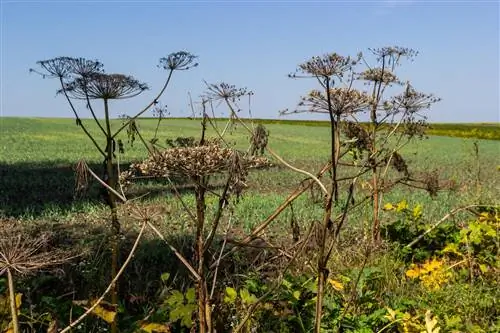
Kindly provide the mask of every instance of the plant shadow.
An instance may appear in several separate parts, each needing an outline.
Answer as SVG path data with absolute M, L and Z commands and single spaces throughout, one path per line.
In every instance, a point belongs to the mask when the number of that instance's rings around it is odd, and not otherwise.
M 59 214 L 75 211 L 88 205 L 95 205 L 104 204 L 104 187 L 89 175 L 88 177 L 89 183 L 84 191 L 77 191 L 76 186 L 75 164 L 54 162 L 55 163 L 18 163 L 12 164 L 0 163 L 0 216 L 19 218 L 24 217 L 37 218 L 50 215 L 53 211 Z M 131 199 L 145 195 L 149 198 L 169 194 L 171 191 L 166 181 L 146 180 L 148 181 L 139 181 L 134 186 L 134 190 L 127 194 L 127 198 Z M 179 186 L 179 192 L 191 192 L 193 188 L 186 179 L 177 178 L 172 181 Z M 102 164 L 94 163 L 88 165 L 96 174 L 101 175 L 103 168 Z M 119 169 L 126 170 L 129 164 L 122 164 Z

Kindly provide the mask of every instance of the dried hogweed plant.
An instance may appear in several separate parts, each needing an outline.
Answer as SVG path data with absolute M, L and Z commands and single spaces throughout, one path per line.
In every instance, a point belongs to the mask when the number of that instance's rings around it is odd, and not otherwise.
M 414 137 L 422 136 L 424 125 L 420 112 L 440 100 L 436 97 L 418 92 L 408 83 L 401 94 L 385 98 L 388 88 L 394 89 L 405 86 L 394 72 L 404 58 L 412 60 L 418 54 L 411 49 L 399 47 L 386 47 L 369 50 L 375 58 L 376 66 L 370 66 L 365 56 L 361 52 L 354 58 L 342 56 L 336 53 L 314 57 L 299 66 L 295 73 L 288 75 L 292 78 L 316 78 L 321 88 L 312 91 L 300 101 L 297 109 L 290 112 L 286 109 L 283 114 L 304 112 L 321 113 L 328 115 L 330 122 L 330 136 L 331 160 L 328 166 L 330 173 L 330 187 L 324 204 L 325 212 L 317 244 L 318 295 L 316 303 L 315 332 L 321 332 L 322 301 L 324 285 L 329 273 L 327 264 L 338 235 L 354 202 L 355 183 L 361 175 L 368 173 L 372 175 L 369 197 L 373 208 L 372 237 L 375 244 L 380 241 L 379 211 L 383 191 L 387 191 L 399 184 L 412 180 L 409 166 L 398 151 Z M 350 162 L 341 164 L 354 167 L 355 174 L 338 179 L 338 170 L 340 158 L 348 154 L 354 157 L 354 163 Z M 340 181 L 349 183 L 341 204 L 338 190 Z M 402 176 L 391 182 L 387 179 L 390 166 Z M 360 120 L 367 114 L 370 123 L 365 124 Z M 336 219 L 331 218 L 334 208 L 339 210 Z M 366 69 L 358 70 L 362 65 Z
M 229 110 L 230 114 L 228 121 L 219 135 L 222 139 L 230 126 L 234 125 L 234 122 L 238 119 L 243 126 L 249 130 L 248 126 L 236 115 L 240 110 L 237 104 L 241 97 L 253 94 L 245 88 L 238 88 L 234 85 L 223 82 L 212 84 L 205 82 L 207 89 L 204 95 L 202 98 L 207 101 L 222 103 L 225 103 Z
M 160 59 L 159 67 L 167 70 L 168 74 L 164 84 L 157 96 L 142 109 L 133 116 L 128 118 L 118 129 L 113 130 L 111 124 L 111 114 L 109 102 L 113 100 L 123 100 L 137 96 L 146 90 L 148 86 L 131 76 L 120 74 L 106 74 L 103 69 L 103 65 L 97 61 L 87 60 L 82 58 L 60 57 L 36 62 L 42 70 L 29 70 L 42 75 L 45 78 L 58 78 L 60 85 L 59 94 L 64 95 L 75 116 L 77 125 L 81 127 L 92 142 L 103 158 L 103 173 L 101 178 L 88 170 L 103 186 L 103 196 L 111 212 L 112 251 L 111 280 L 115 277 L 119 269 L 118 262 L 120 224 L 117 213 L 117 205 L 119 201 L 123 201 L 124 197 L 118 194 L 119 178 L 117 161 L 115 152 L 118 144 L 119 151 L 123 151 L 123 143 L 116 140 L 119 133 L 126 128 L 134 127 L 133 131 L 138 133 L 136 119 L 156 104 L 168 86 L 175 71 L 188 69 L 197 65 L 195 56 L 185 51 L 180 51 L 169 55 Z M 105 147 L 99 146 L 97 137 L 89 132 L 81 119 L 74 100 L 85 100 L 86 108 L 92 113 L 93 119 L 106 143 Z M 103 120 L 96 116 L 92 102 L 96 100 L 100 100 L 103 104 Z M 80 184 L 85 182 L 86 169 L 80 164 L 77 168 L 79 176 L 77 180 Z M 111 304 L 118 305 L 117 284 L 113 283 L 111 294 Z M 113 333 L 117 333 L 117 315 L 110 326 Z
M 32 274 L 38 271 L 46 268 L 64 263 L 75 257 L 75 254 L 69 251 L 60 249 L 48 249 L 50 235 L 46 233 L 39 234 L 35 237 L 29 234 L 30 233 L 17 222 L 9 221 L 0 221 L 1 226 L 0 233 L 0 275 L 7 275 L 8 288 L 10 307 L 12 331 L 15 333 L 21 332 L 19 326 L 18 311 L 16 302 L 15 279 L 15 275 L 23 275 Z
M 299 65 L 295 73 L 288 76 L 292 78 L 315 78 L 323 89 L 311 91 L 299 104 L 299 108 L 293 113 L 302 112 L 325 113 L 330 121 L 330 162 L 328 168 L 330 172 L 329 189 L 326 196 L 323 219 L 320 229 L 320 236 L 317 243 L 317 294 L 315 318 L 315 332 L 320 332 L 324 291 L 325 286 L 329 273 L 327 266 L 334 240 L 330 236 L 334 234 L 333 230 L 334 226 L 332 215 L 335 206 L 339 205 L 339 192 L 338 169 L 341 152 L 341 119 L 364 110 L 370 99 L 367 95 L 352 88 L 354 77 L 354 70 L 360 59 L 360 54 L 356 58 L 342 56 L 336 53 L 332 53 L 314 57 L 304 63 Z M 342 221 L 338 221 L 337 229 L 341 227 Z M 284 114 L 291 113 L 285 110 Z M 343 206 L 347 209 L 348 203 Z M 349 198 L 353 195 L 351 190 Z
M 420 115 L 419 112 L 429 108 L 440 99 L 432 95 L 417 92 L 409 82 L 405 84 L 396 76 L 395 71 L 404 58 L 412 62 L 418 53 L 413 49 L 395 46 L 369 50 L 375 58 L 376 66 L 370 67 L 365 57 L 361 57 L 368 68 L 359 74 L 359 79 L 367 85 L 371 91 L 372 102 L 369 108 L 369 131 L 371 144 L 368 163 L 371 169 L 372 183 L 372 241 L 376 244 L 380 243 L 380 212 L 383 195 L 382 186 L 386 177 L 388 166 L 403 165 L 403 157 L 396 153 L 414 137 L 422 137 L 425 130 L 425 117 Z M 394 87 L 404 87 L 402 93 L 387 97 L 387 88 Z M 402 182 L 408 180 L 410 176 L 407 168 L 395 167 L 400 172 L 404 169 Z M 396 165 L 392 160 L 397 159 Z

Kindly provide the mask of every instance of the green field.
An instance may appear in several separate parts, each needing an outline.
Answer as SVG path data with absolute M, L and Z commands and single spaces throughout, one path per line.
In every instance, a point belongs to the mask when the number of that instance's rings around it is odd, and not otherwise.
M 0 163 L 2 196 L 0 207 L 8 215 L 43 215 L 71 211 L 85 202 L 72 202 L 73 174 L 71 169 L 78 160 L 83 158 L 89 163 L 97 164 L 102 162 L 91 143 L 75 124 L 73 120 L 44 118 L 1 118 L 0 125 L 2 136 Z M 406 147 L 403 153 L 416 172 L 438 170 L 442 180 L 454 180 L 462 187 L 458 192 L 441 194 L 438 200 L 431 200 L 425 193 L 407 189 L 398 190 L 390 200 L 406 198 L 426 205 L 433 214 L 430 218 L 437 218 L 458 204 L 472 200 L 478 195 L 490 201 L 500 197 L 500 180 L 497 168 L 500 163 L 500 147 L 498 141 L 466 139 L 442 136 L 432 136 L 428 139 L 418 140 Z M 312 127 L 299 121 L 300 125 L 272 123 L 266 124 L 270 134 L 269 146 L 287 161 L 312 172 L 319 170 L 328 155 L 329 147 L 328 143 L 329 129 L 323 126 Z M 253 201 L 257 200 L 269 203 L 270 208 L 300 182 L 305 177 L 281 167 L 266 171 L 252 172 L 250 187 Z M 199 120 L 168 119 L 160 124 L 159 137 L 162 142 L 167 138 L 194 136 L 199 137 Z M 148 154 L 137 139 L 133 146 L 127 144 L 125 153 L 119 155 L 125 168 L 127 163 L 145 158 Z M 245 150 L 248 146 L 248 134 L 240 126 L 229 137 L 236 147 Z M 156 126 L 155 119 L 139 120 L 141 131 L 146 138 L 152 137 Z M 484 184 L 479 194 L 469 186 L 478 171 Z M 492 126 L 450 125 L 450 129 L 460 127 L 461 131 L 486 128 L 486 132 Z M 479 146 L 479 160 L 475 160 L 473 144 L 476 140 Z M 268 212 L 264 210 L 254 215 L 256 220 Z M 120 137 L 126 144 L 127 138 L 124 130 Z M 97 133 L 95 128 L 90 127 L 92 133 Z M 208 135 L 215 135 L 209 128 Z M 117 120 L 115 126 L 121 123 Z
M 97 234 L 102 233 L 106 224 L 107 208 L 99 198 L 99 185 L 94 181 L 87 194 L 75 196 L 75 178 L 73 168 L 78 160 L 83 159 L 99 174 L 102 159 L 80 129 L 69 119 L 35 118 L 0 118 L 0 217 L 17 219 L 50 228 L 73 225 L 83 229 L 75 232 L 83 243 L 101 247 Z M 439 192 L 437 197 L 430 197 L 425 191 L 406 187 L 397 188 L 384 196 L 383 203 L 397 203 L 405 200 L 411 208 L 419 204 L 423 211 L 422 224 L 431 225 L 453 209 L 465 205 L 477 203 L 488 205 L 500 205 L 500 141 L 500 127 L 496 124 L 436 124 L 431 126 L 428 138 L 414 141 L 400 152 L 415 173 L 437 171 L 440 184 L 455 184 Z M 473 282 L 452 284 L 448 289 L 429 294 L 424 290 L 404 283 L 404 270 L 407 264 L 390 249 L 371 258 L 368 265 L 381 276 L 376 285 L 366 284 L 365 288 L 373 288 L 378 296 L 354 310 L 354 317 L 368 314 L 377 309 L 383 309 L 387 306 L 402 309 L 419 309 L 414 315 L 427 308 L 440 315 L 440 325 L 452 332 L 454 326 L 459 331 L 481 332 L 494 331 L 500 326 L 493 326 L 498 312 L 492 303 L 497 285 L 479 279 Z M 236 233 L 245 234 L 271 214 L 300 183 L 306 177 L 281 165 L 278 161 L 267 155 L 274 165 L 268 169 L 251 171 L 243 197 L 235 207 L 233 225 Z M 269 146 L 290 164 L 315 174 L 329 157 L 329 128 L 319 123 L 262 121 L 270 132 Z M 190 219 L 165 182 L 143 181 L 129 187 L 127 197 L 147 206 L 163 206 L 169 212 L 162 218 L 161 231 L 186 248 Z M 160 274 L 174 266 L 175 259 L 169 252 L 160 254 L 150 235 L 149 241 L 139 253 L 137 261 L 128 272 L 127 279 L 138 283 L 127 285 L 125 293 L 142 293 L 158 297 L 159 290 L 149 290 L 148 279 L 158 280 Z M 362 266 L 355 246 L 362 236 L 354 234 L 370 219 L 370 207 L 353 212 L 349 217 L 346 228 L 346 252 L 335 255 L 332 271 L 339 276 L 356 276 L 355 271 Z M 178 137 L 200 136 L 200 120 L 164 119 L 159 128 L 159 142 Z M 293 214 L 304 232 L 309 224 L 322 218 L 323 208 L 311 199 L 311 195 L 308 191 L 294 203 Z M 118 155 L 123 170 L 131 163 L 147 158 L 147 152 L 138 139 L 131 146 L 124 130 L 119 137 L 125 144 L 125 153 Z M 75 287 L 82 297 L 96 294 L 106 286 L 105 281 L 94 280 L 105 271 L 102 255 L 89 264 L 100 268 L 84 277 L 93 287 Z M 289 238 L 291 211 L 287 211 L 274 221 L 266 236 L 278 243 Z M 237 149 L 247 150 L 249 135 L 240 125 L 226 137 Z M 153 137 L 156 125 L 155 119 L 139 119 L 138 124 L 142 135 L 148 139 Z M 187 188 L 180 194 L 190 208 L 194 205 L 193 193 Z M 398 219 L 390 212 L 383 212 L 382 221 L 386 226 Z M 123 217 L 126 233 L 137 233 L 137 226 Z M 212 213 L 217 203 L 216 197 L 209 196 L 207 210 Z M 449 220 L 452 225 L 468 218 L 466 214 L 459 214 Z M 135 308 L 127 320 L 135 320 L 144 314 Z M 99 325 L 89 321 L 83 332 L 92 332 Z M 178 288 L 186 287 L 187 281 L 175 280 Z M 51 294 L 56 305 L 67 304 Z M 460 319 L 460 323 L 451 324 L 453 315 Z M 98 133 L 89 119 L 90 132 Z M 116 119 L 112 125 L 117 128 L 121 121 Z M 213 137 L 216 133 L 209 129 L 207 134 Z M 149 299 L 144 309 L 155 302 Z M 157 289 L 159 282 L 152 283 Z M 475 143 L 479 149 L 476 156 Z M 171 277 L 178 273 L 171 271 Z

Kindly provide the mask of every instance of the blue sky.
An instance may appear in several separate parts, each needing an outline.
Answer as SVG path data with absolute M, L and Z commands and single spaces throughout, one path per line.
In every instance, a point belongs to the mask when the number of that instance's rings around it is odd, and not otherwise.
M 187 50 L 199 56 L 199 66 L 187 72 L 176 72 L 169 90 L 161 99 L 173 116 L 186 116 L 190 113 L 188 91 L 196 99 L 205 89 L 203 80 L 213 83 L 223 81 L 241 87 L 247 87 L 254 92 L 251 108 L 254 118 L 276 118 L 280 109 L 293 109 L 302 95 L 315 86 L 313 81 L 288 79 L 287 74 L 293 72 L 298 64 L 313 56 L 331 52 L 349 55 L 375 47 L 398 45 L 417 49 L 420 53 L 413 63 L 405 63 L 398 72 L 402 80 L 410 80 L 417 89 L 434 93 L 444 99 L 427 113 L 432 122 L 463 122 L 500 121 L 499 104 L 499 1 L 493 1 L 255 1 L 41 1 L 15 1 L 1 0 L 1 116 L 18 116 L 71 117 L 72 113 L 61 96 L 56 96 L 57 82 L 28 73 L 29 67 L 36 67 L 36 61 L 59 56 L 83 57 L 100 60 L 108 73 L 117 72 L 132 75 L 151 86 L 151 90 L 133 99 L 113 103 L 114 116 L 124 113 L 131 115 L 145 105 L 161 87 L 166 72 L 156 67 L 159 58 L 176 51 Z

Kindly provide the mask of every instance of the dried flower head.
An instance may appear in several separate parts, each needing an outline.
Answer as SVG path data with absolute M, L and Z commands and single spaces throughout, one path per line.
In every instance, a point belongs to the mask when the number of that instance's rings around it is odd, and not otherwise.
M 432 172 L 428 172 L 424 173 L 424 179 L 423 181 L 426 187 L 427 192 L 428 192 L 431 197 L 436 197 L 438 192 L 440 188 L 439 183 L 439 175 L 437 170 L 433 170 Z
M 372 147 L 372 141 L 368 132 L 361 124 L 354 122 L 348 121 L 344 121 L 346 122 L 341 122 L 341 127 L 345 136 L 351 141 L 354 141 L 350 145 L 351 147 L 355 147 L 361 150 L 361 151 L 366 150 L 370 150 Z
M 85 78 L 99 73 L 103 73 L 103 64 L 97 61 L 89 60 L 83 58 L 61 57 L 57 57 L 52 59 L 39 61 L 36 63 L 43 69 L 43 73 L 30 68 L 30 72 L 36 72 L 44 77 L 54 78 L 58 78 L 63 80 L 67 80 L 73 77 L 80 77 Z
M 428 109 L 435 103 L 439 102 L 441 99 L 437 97 L 432 94 L 426 94 L 415 90 L 413 86 L 408 82 L 407 82 L 405 91 L 401 94 L 393 97 L 390 103 L 392 107 L 392 112 L 396 112 L 400 110 L 407 112 L 414 113 L 419 111 L 423 109 Z
M 207 141 L 204 145 L 200 146 L 186 147 L 178 147 L 156 152 L 147 159 L 141 163 L 132 165 L 132 168 L 138 170 L 141 174 L 146 175 L 163 177 L 173 175 L 179 175 L 193 177 L 198 177 L 221 172 L 228 171 L 232 164 L 235 152 L 233 149 L 223 147 L 216 141 Z M 262 158 L 250 158 L 243 161 L 244 166 L 248 168 L 261 166 L 268 159 Z
M 254 130 L 250 139 L 251 148 L 250 149 L 250 153 L 252 156 L 259 155 L 263 155 L 268 143 L 269 132 L 265 127 L 263 124 L 258 124 Z
M 61 250 L 56 250 L 46 251 L 49 239 L 49 235 L 44 233 L 39 234 L 34 238 L 18 223 L 7 223 L 0 221 L 2 227 L 0 231 L 0 276 L 8 270 L 22 274 L 28 274 L 40 269 L 66 262 L 73 257 L 69 252 Z
M 393 152 L 392 155 L 390 162 L 391 162 L 391 166 L 397 171 L 405 175 L 405 177 L 409 177 L 410 176 L 408 166 L 406 162 L 402 156 L 397 152 Z M 387 160 L 389 157 L 388 155 Z
M 185 51 L 180 51 L 178 52 L 172 53 L 165 57 L 160 58 L 160 62 L 159 67 L 173 71 L 174 70 L 188 70 L 189 68 L 198 66 L 198 63 L 194 62 L 197 56 Z
M 228 84 L 223 82 L 212 84 L 205 82 L 207 86 L 207 90 L 202 98 L 209 100 L 215 101 L 220 100 L 238 101 L 241 97 L 250 93 L 246 88 L 236 88 L 236 86 Z
M 370 68 L 361 73 L 359 77 L 361 80 L 370 81 L 378 83 L 390 84 L 391 83 L 399 83 L 398 79 L 395 74 L 391 73 L 393 72 L 386 68 L 382 69 L 383 68 Z
M 103 64 L 95 60 L 90 60 L 83 58 L 67 58 L 68 63 L 71 68 L 71 73 L 79 77 L 85 78 L 89 78 L 96 74 L 104 73 Z
M 299 65 L 297 70 L 295 74 L 290 74 L 289 77 L 296 77 L 303 75 L 318 77 L 329 77 L 334 76 L 341 77 L 355 65 L 359 59 L 354 59 L 348 56 L 342 56 L 336 53 L 332 53 L 321 56 L 317 56 L 313 57 L 309 60 L 304 63 Z M 297 73 L 301 73 L 298 76 Z
M 52 59 L 37 61 L 37 63 L 44 71 L 40 72 L 34 69 L 30 69 L 30 72 L 34 72 L 40 74 L 44 78 L 53 78 L 66 79 L 70 76 L 73 71 L 72 65 L 70 61 L 71 57 L 57 57 Z
M 139 221 L 154 221 L 158 219 L 166 213 L 163 207 L 154 206 L 148 205 L 141 205 L 130 203 L 129 202 L 126 206 L 128 214 L 133 218 Z
M 330 102 L 333 114 L 346 116 L 357 112 L 364 111 L 369 105 L 371 99 L 369 95 L 364 92 L 359 91 L 355 89 L 341 88 L 333 88 L 329 90 L 330 96 Z M 326 94 L 322 91 L 312 90 L 307 97 L 303 97 L 301 102 L 299 103 L 299 107 L 305 107 L 305 110 L 297 110 L 293 112 L 297 112 L 329 113 L 328 102 Z
M 123 99 L 137 96 L 149 87 L 145 84 L 140 82 L 133 77 L 120 74 L 101 74 L 95 74 L 90 77 L 79 77 L 67 83 L 65 83 L 63 88 L 60 92 L 66 91 L 71 97 L 78 99 Z
M 418 55 L 418 51 L 409 48 L 397 46 L 388 46 L 390 47 L 374 48 L 368 49 L 376 56 L 377 56 L 379 61 L 381 60 L 385 61 L 387 65 L 396 65 L 400 58 L 404 57 L 410 60 L 414 58 Z

